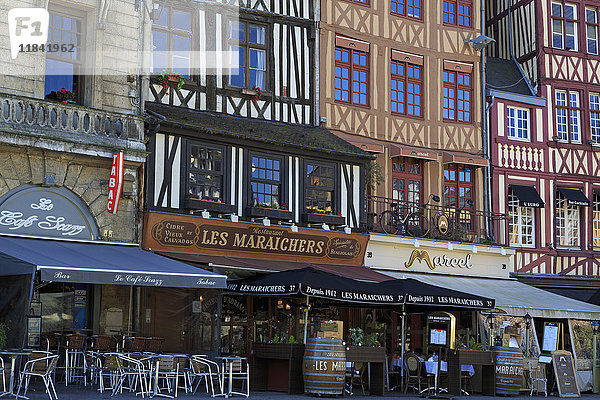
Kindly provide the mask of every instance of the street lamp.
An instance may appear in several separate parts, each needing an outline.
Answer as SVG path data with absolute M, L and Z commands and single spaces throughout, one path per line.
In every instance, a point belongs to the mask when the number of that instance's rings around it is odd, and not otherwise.
M 526 330 L 526 337 L 525 352 L 525 356 L 527 359 L 530 355 L 530 347 L 529 349 L 530 342 L 529 337 L 531 325 L 532 318 L 530 314 L 526 313 L 524 317 Z
M 479 51 L 482 50 L 490 44 L 496 41 L 492 38 L 485 35 L 481 35 L 474 39 L 464 39 L 464 42 L 470 44 L 474 49 Z
M 592 327 L 593 339 L 593 365 L 592 369 L 593 375 L 593 392 L 597 394 L 600 390 L 600 367 L 598 364 L 597 339 L 600 332 L 600 323 L 596 320 L 591 323 Z

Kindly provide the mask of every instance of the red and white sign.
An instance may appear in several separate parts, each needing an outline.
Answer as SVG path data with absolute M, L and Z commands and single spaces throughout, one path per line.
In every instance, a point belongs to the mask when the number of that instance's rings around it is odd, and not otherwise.
M 117 153 L 114 153 L 111 171 L 109 181 L 108 193 L 107 210 L 111 213 L 116 214 L 118 210 L 118 206 L 121 194 L 122 189 L 123 177 L 123 172 L 124 154 L 121 152 Z

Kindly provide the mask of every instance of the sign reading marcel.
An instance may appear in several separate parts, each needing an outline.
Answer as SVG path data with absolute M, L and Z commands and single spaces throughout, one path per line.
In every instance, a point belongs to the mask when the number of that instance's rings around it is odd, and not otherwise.
M 364 235 L 348 234 L 307 229 L 303 232 L 293 232 L 288 227 L 268 227 L 259 225 L 218 220 L 208 220 L 197 217 L 150 213 L 146 213 L 146 228 L 144 235 L 144 247 L 158 250 L 223 255 L 223 251 L 256 258 L 267 256 L 282 259 L 298 260 L 303 257 L 315 261 L 335 263 L 361 264 L 368 237 Z

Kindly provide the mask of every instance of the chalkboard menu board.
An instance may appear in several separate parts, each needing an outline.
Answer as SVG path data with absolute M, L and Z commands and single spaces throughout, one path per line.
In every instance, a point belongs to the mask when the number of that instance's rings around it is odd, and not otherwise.
M 575 373 L 572 355 L 569 351 L 554 351 L 552 354 L 552 359 L 555 376 L 560 397 L 580 397 L 580 393 Z

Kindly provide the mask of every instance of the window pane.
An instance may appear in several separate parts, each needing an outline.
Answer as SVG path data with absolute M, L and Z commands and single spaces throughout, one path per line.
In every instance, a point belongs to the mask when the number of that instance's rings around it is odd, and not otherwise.
M 46 59 L 46 71 L 54 73 L 51 75 L 46 74 L 45 79 L 45 96 L 51 95 L 51 92 L 57 92 L 64 88 L 72 92 L 74 91 L 74 65 L 71 63 L 50 59 Z
M 173 28 L 182 30 L 191 31 L 191 14 L 188 12 L 177 10 L 173 10 Z
M 265 32 L 266 30 L 264 26 L 250 25 L 249 26 L 249 37 L 248 41 L 251 43 L 263 45 L 265 44 Z
M 245 24 L 237 21 L 230 21 L 230 29 L 229 38 L 241 41 L 245 41 Z
M 232 55 L 230 62 L 231 67 L 233 68 L 230 74 L 229 84 L 233 86 L 244 87 L 245 83 L 245 52 L 243 47 L 231 45 L 230 47 L 230 51 Z M 238 60 L 234 60 L 233 54 L 238 54 Z M 233 67 L 238 66 L 237 70 Z

